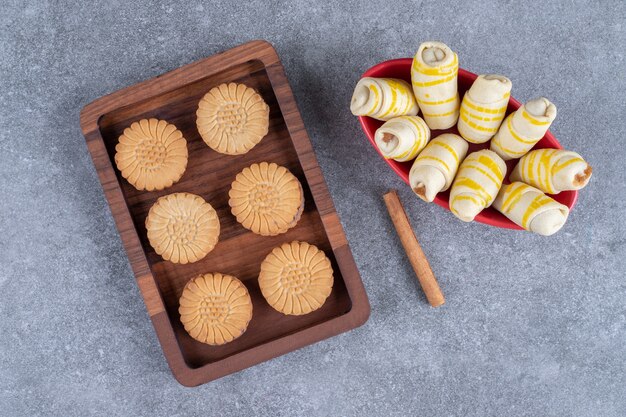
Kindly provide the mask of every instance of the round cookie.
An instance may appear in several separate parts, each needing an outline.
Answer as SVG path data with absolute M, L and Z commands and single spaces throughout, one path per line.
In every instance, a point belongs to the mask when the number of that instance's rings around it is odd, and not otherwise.
M 200 101 L 197 113 L 197 127 L 200 134 L 206 144 L 217 152 L 230 155 L 236 155 L 245 154 L 257 144 L 268 133 L 269 121 L 269 107 L 258 93 L 253 89 L 243 84 L 229 83 L 212 88 Z
M 263 162 L 246 168 L 236 176 L 229 192 L 229 203 L 232 213 L 242 226 L 260 235 L 267 236 L 274 236 L 285 232 L 296 225 L 302 214 L 304 206 L 304 198 L 302 188 L 297 178 L 287 169 L 274 163 Z
M 290 243 L 286 243 L 272 250 L 262 263 L 258 280 L 261 291 L 265 299 L 275 310 L 288 315 L 300 315 L 307 314 L 320 308 L 332 291 L 333 281 L 333 271 L 329 260 L 322 251 L 315 246 L 305 242 L 294 241 Z
M 212 345 L 222 345 L 236 339 L 245 332 L 252 317 L 252 303 L 250 295 L 242 282 L 233 276 L 216 273 L 210 273 L 197 276 L 188 282 L 184 288 L 179 303 L 180 319 L 185 329 L 191 337 L 200 342 Z
M 174 193 L 159 198 L 151 208 L 146 219 L 147 236 L 151 245 L 163 259 L 176 263 L 185 264 L 195 262 L 205 257 L 216 245 L 219 237 L 220 225 L 217 214 L 213 207 L 201 197 L 190 193 Z
M 151 118 L 132 123 L 130 127 L 126 128 L 119 138 L 119 142 L 116 146 L 115 162 L 123 177 L 137 189 L 150 191 L 161 190 L 170 186 L 181 178 L 186 168 L 188 159 L 187 143 L 181 132 L 174 125 L 162 120 Z

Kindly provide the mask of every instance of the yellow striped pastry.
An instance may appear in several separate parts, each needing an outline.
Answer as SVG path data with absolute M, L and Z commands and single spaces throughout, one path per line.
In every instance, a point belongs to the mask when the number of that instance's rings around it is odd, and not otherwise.
M 510 95 L 512 84 L 508 78 L 500 75 L 479 75 L 470 88 L 464 95 L 460 110 L 460 116 L 458 122 L 458 128 L 459 132 L 463 138 L 472 143 L 482 143 L 486 142 L 496 134 L 505 115 Z
M 499 211 L 512 221 L 527 230 L 541 235 L 548 236 L 553 234 L 560 230 L 565 223 L 569 213 L 568 207 L 559 203 L 539 190 L 522 182 L 513 182 L 513 183 L 503 186 L 492 206 Z
M 459 116 L 460 101 L 457 89 L 458 57 L 448 46 L 440 42 L 429 41 L 421 44 L 413 60 L 411 71 L 412 87 L 425 121 L 431 129 L 446 129 L 455 125 Z
M 401 162 L 413 160 L 417 155 L 426 145 L 430 138 L 430 130 L 424 120 L 418 116 L 400 116 L 384 123 L 375 133 L 375 141 L 379 149 L 385 158 L 392 159 Z
M 410 86 L 407 82 L 399 79 L 365 77 L 358 81 L 353 94 L 350 107 L 352 114 L 358 116 L 369 116 L 379 120 L 386 121 L 398 116 L 407 115 L 417 115 L 419 109 L 416 101 Z
M 592 173 L 592 167 L 576 152 L 563 150 L 551 149 L 539 149 L 530 152 L 521 159 L 513 170 L 509 180 L 514 181 L 521 181 L 533 186 L 546 193 L 551 194 L 556 194 L 562 191 L 569 190 L 577 190 L 583 188 L 588 183 Z
M 519 158 L 526 154 L 546 133 L 557 114 L 556 106 L 543 96 L 526 103 L 506 118 L 497 133 L 491 141 L 490 149 L 495 152 L 505 160 Z
M 462 162 L 451 188 L 449 203 L 453 214 L 463 221 L 470 222 L 485 208 L 489 207 L 495 199 L 502 184 L 506 171 L 506 164 L 497 154 L 489 150 L 481 150 L 472 153 Z
M 428 202 L 432 202 L 436 195 L 440 192 L 447 190 L 450 186 L 457 172 L 459 165 L 466 155 L 468 148 L 468 143 L 459 136 L 454 134 L 442 134 L 430 141 L 414 162 L 409 173 L 409 183 L 414 192 L 423 200 Z

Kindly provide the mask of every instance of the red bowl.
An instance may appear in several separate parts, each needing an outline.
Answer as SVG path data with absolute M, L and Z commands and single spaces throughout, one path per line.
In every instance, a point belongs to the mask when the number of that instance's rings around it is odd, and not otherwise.
M 371 67 L 361 77 L 385 77 L 402 79 L 411 83 L 410 72 L 413 58 L 402 58 L 383 62 Z M 475 221 L 497 227 L 522 230 L 522 228 L 491 207 L 484 210 L 476 216 Z M 360 123 L 371 144 L 380 153 L 374 139 L 375 132 L 384 122 L 365 116 L 359 116 Z M 384 159 L 387 163 L 405 183 L 409 184 L 409 172 L 413 162 L 400 162 L 390 159 Z M 458 77 L 458 88 L 461 98 L 477 77 L 477 75 L 459 68 Z M 550 196 L 556 200 L 572 209 L 577 199 L 578 191 L 564 191 L 556 195 Z M 549 130 L 542 139 L 537 143 L 533 149 L 551 148 L 561 149 L 563 148 Z M 434 201 L 438 205 L 449 210 L 449 191 L 437 194 Z M 519 108 L 521 104 L 511 96 L 507 110 L 507 115 Z M 446 130 L 433 130 L 430 137 L 435 137 L 443 133 L 458 133 L 456 126 Z M 489 147 L 489 142 L 482 144 L 470 144 L 468 153 Z M 515 159 L 507 162 L 507 171 L 510 172 L 519 160 Z M 507 175 L 504 183 L 509 183 Z

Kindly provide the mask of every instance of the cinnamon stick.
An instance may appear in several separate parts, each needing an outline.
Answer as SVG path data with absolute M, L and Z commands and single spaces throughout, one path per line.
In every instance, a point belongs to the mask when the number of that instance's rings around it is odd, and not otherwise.
M 431 306 L 437 307 L 445 303 L 445 299 L 426 257 L 414 233 L 404 209 L 400 201 L 396 190 L 391 190 L 384 195 L 385 202 L 395 228 L 411 264 L 416 274 L 427 299 Z

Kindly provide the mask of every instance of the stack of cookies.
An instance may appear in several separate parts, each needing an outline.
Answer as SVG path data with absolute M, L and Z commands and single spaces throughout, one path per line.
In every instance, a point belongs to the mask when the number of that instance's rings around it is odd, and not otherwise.
M 296 226 L 304 210 L 304 192 L 299 180 L 286 168 L 271 162 L 259 162 L 244 168 L 233 180 L 229 194 L 231 213 L 244 228 L 262 236 L 277 236 Z M 278 312 L 289 315 L 303 315 L 319 309 L 333 290 L 333 272 L 331 263 L 322 250 L 306 242 L 292 241 L 274 248 L 262 262 L 258 279 L 261 291 L 268 304 Z M 182 324 L 191 337 L 200 342 L 212 345 L 222 345 L 240 337 L 248 327 L 253 311 L 252 299 L 245 285 L 234 276 L 215 272 L 208 272 L 192 278 L 181 292 L 179 312 Z M 145 221 L 149 243 L 164 260 L 179 264 L 193 263 L 205 258 L 219 242 L 220 223 L 216 209 L 201 196 L 185 192 L 177 192 L 159 197 L 150 209 Z M 180 180 L 186 170 L 188 159 L 187 141 L 180 130 L 166 121 L 152 118 L 136 121 L 124 130 L 116 147 L 115 162 L 122 176 L 138 190 L 159 191 L 171 186 Z M 197 111 L 197 129 L 204 142 L 214 151 L 228 155 L 241 155 L 247 153 L 267 135 L 269 127 L 269 107 L 258 92 L 244 84 L 228 83 L 213 88 L 200 99 Z

